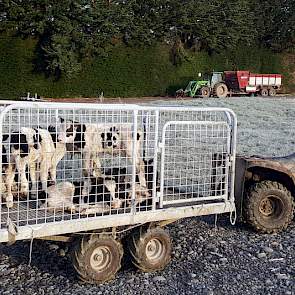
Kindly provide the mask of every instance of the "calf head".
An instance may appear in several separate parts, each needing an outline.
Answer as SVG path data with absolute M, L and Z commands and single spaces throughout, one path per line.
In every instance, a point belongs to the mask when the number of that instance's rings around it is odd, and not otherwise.
M 112 148 L 114 149 L 119 147 L 120 143 L 120 134 L 119 129 L 115 126 L 113 126 L 108 129 L 108 128 L 103 132 L 101 134 L 101 139 L 102 147 L 103 149 Z
M 67 120 L 67 121 L 62 118 L 59 118 L 59 121 L 57 131 L 57 140 L 62 143 L 66 144 L 67 148 L 67 150 L 72 151 L 74 151 L 82 149 L 85 145 L 85 136 L 84 134 L 86 130 L 86 126 L 85 125 L 71 120 Z

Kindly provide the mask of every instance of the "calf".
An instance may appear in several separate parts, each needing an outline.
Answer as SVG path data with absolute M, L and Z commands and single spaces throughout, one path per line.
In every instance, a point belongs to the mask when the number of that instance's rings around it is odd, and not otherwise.
M 129 182 L 128 182 L 130 178 L 126 168 L 112 167 L 104 171 L 105 176 L 96 178 L 92 177 L 88 179 L 88 189 L 87 187 L 88 195 L 86 196 L 82 196 L 82 192 L 85 184 L 85 182 L 62 182 L 48 187 L 47 192 L 43 192 L 45 202 L 41 208 L 45 208 L 49 211 L 61 211 L 65 210 L 73 213 L 78 211 L 82 214 L 92 214 L 106 212 L 111 209 L 116 209 L 130 207 L 132 194 L 132 188 Z M 152 167 L 152 159 L 145 163 L 145 169 L 146 177 L 150 184 L 150 189 L 152 189 L 152 178 L 153 172 Z M 145 201 L 147 202 L 147 206 L 151 204 L 151 199 L 149 195 L 136 192 L 135 199 L 135 205 Z M 135 181 L 139 181 L 138 175 Z
M 39 162 L 40 168 L 40 178 L 42 186 L 42 190 L 45 191 L 47 187 L 48 178 L 55 183 L 56 181 L 56 177 L 57 167 L 58 163 L 62 160 L 66 153 L 66 144 L 62 143 L 57 140 L 57 133 L 55 127 L 49 125 L 48 130 L 44 129 L 35 129 L 39 136 L 40 147 L 41 147 Z
M 18 171 L 18 175 L 20 180 L 20 188 L 19 195 L 28 195 L 29 183 L 26 176 L 26 171 L 27 165 L 30 169 L 30 174 L 32 183 L 36 183 L 36 176 L 35 163 L 39 156 L 39 151 L 40 147 L 37 141 L 36 133 L 34 129 L 30 128 L 22 127 L 20 132 L 13 132 L 10 136 L 9 143 L 10 151 L 10 155 L 8 163 L 5 169 L 4 165 L 5 173 L 5 183 L 7 196 L 6 198 L 7 202 L 6 203 L 7 207 L 13 207 L 13 195 L 12 191 L 14 186 L 15 172 Z M 6 141 L 9 137 L 8 135 L 3 135 L 3 141 Z
M 48 187 L 47 192 L 43 192 L 43 195 L 45 202 L 40 206 L 50 212 L 62 211 L 64 210 L 73 213 L 78 212 L 81 214 L 92 214 L 105 212 L 110 210 L 110 208 L 115 208 L 117 209 L 121 207 L 121 200 L 115 197 L 116 185 L 115 181 L 113 180 L 102 178 L 92 178 L 88 196 L 81 198 L 81 194 L 83 189 L 83 183 L 79 182 L 69 183 L 71 182 L 62 182 Z
M 43 192 L 47 189 L 48 176 L 54 182 L 56 182 L 56 168 L 61 159 L 63 158 L 66 152 L 66 148 L 65 144 L 61 143 L 56 140 L 56 132 L 55 128 L 50 126 L 48 130 L 40 128 L 36 129 L 24 127 L 18 132 L 14 132 L 10 135 L 10 158 L 8 166 L 5 169 L 5 183 L 7 194 L 7 207 L 13 207 L 13 196 L 12 189 L 16 171 L 17 171 L 20 179 L 20 189 L 19 194 L 27 196 L 29 191 L 29 183 L 26 176 L 26 169 L 29 168 L 31 183 L 31 195 L 36 196 L 38 189 L 38 181 L 40 176 Z M 9 136 L 4 136 L 3 141 L 8 140 Z
M 86 179 L 92 176 L 97 177 L 104 177 L 101 172 L 101 163 L 100 158 L 101 154 L 107 153 L 112 155 L 119 154 L 128 158 L 129 160 L 132 159 L 133 143 L 133 130 L 131 124 L 83 124 L 70 121 L 65 121 L 61 119 L 58 138 L 60 142 L 67 144 L 71 144 L 73 151 L 81 151 L 83 158 L 83 174 Z M 135 150 L 135 156 L 136 173 L 138 174 L 140 191 L 147 193 L 146 181 L 145 179 L 144 162 L 141 157 L 140 153 L 142 144 L 142 132 L 140 131 L 136 133 Z M 85 183 L 82 193 L 83 197 L 87 195 L 87 184 Z
M 4 146 L 2 144 L 2 172 L 1 177 L 2 175 L 0 186 L 0 201 L 2 196 L 4 196 L 7 207 L 11 207 L 13 204 L 13 198 L 12 193 L 8 194 L 7 189 L 7 184 L 9 184 L 11 188 L 12 191 L 17 189 L 15 181 L 15 172 L 14 174 L 15 167 L 15 163 L 13 162 L 9 162 L 7 156 L 7 152 Z

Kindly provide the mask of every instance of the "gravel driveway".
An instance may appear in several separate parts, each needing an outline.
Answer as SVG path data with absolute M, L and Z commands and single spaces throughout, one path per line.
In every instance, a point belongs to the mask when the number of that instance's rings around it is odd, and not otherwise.
M 180 221 L 168 227 L 172 237 L 174 246 L 173 259 L 169 266 L 162 272 L 150 274 L 139 273 L 126 261 L 114 281 L 101 286 L 95 286 L 79 283 L 76 278 L 69 259 L 67 245 L 41 241 L 34 241 L 31 267 L 28 266 L 29 254 L 29 242 L 18 242 L 12 246 L 0 245 L 0 294 L 125 294 L 266 294 L 295 294 L 295 226 L 294 222 L 284 233 L 273 235 L 258 235 L 248 228 L 240 225 L 231 226 L 227 217 L 219 217 L 215 228 L 213 217 L 205 218 L 193 218 Z M 295 151 L 295 98 L 287 98 L 265 99 L 247 97 L 222 100 L 214 99 L 205 100 L 201 99 L 180 101 L 166 101 L 164 103 L 201 106 L 220 106 L 232 108 L 237 114 L 239 123 L 238 146 L 238 152 L 246 154 L 285 155 Z M 165 100 L 152 103 L 157 105 Z

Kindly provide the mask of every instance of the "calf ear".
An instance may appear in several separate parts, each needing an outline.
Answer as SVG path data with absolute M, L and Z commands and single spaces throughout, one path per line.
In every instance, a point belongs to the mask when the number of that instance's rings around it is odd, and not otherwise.
M 61 124 L 62 123 L 65 121 L 62 117 L 58 117 L 58 118 Z
M 5 134 L 6 135 L 2 135 L 2 141 L 6 141 L 9 137 L 9 135 Z

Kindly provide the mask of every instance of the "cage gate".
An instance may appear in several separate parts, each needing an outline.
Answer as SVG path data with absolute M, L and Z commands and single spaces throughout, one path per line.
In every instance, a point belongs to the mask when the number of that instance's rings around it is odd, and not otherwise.
M 160 207 L 167 205 L 187 204 L 196 203 L 203 201 L 211 201 L 224 200 L 228 199 L 228 192 L 229 178 L 231 130 L 229 124 L 225 122 L 199 121 L 170 121 L 165 124 L 163 130 L 163 137 L 160 145 L 162 150 L 161 159 L 160 200 Z

